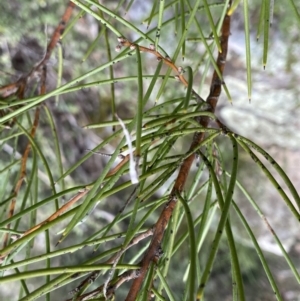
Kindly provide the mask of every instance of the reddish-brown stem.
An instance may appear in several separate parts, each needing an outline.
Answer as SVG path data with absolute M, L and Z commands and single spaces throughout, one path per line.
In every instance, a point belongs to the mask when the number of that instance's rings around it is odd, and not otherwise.
M 86 294 L 80 296 L 75 300 L 85 300 L 85 298 L 91 297 L 102 292 L 105 288 L 106 292 L 106 298 L 110 297 L 110 295 L 114 293 L 115 289 L 121 285 L 125 281 L 127 281 L 135 278 L 137 275 L 136 271 L 130 271 L 119 276 L 117 280 L 113 280 L 115 284 L 111 285 L 110 278 L 108 284 L 102 285 L 93 291 Z M 137 244 L 142 240 L 152 235 L 153 233 L 153 228 L 151 228 L 146 231 L 137 235 L 137 236 L 132 239 L 128 245 L 121 249 L 118 253 L 114 255 L 105 262 L 107 264 L 112 264 L 116 265 L 123 254 L 127 250 L 133 246 Z M 77 292 L 81 290 L 85 286 L 95 281 L 101 271 L 95 271 L 83 281 L 80 284 L 73 292 Z M 80 274 L 76 274 L 77 278 Z M 70 299 L 66 301 L 71 301 Z
M 9 210 L 8 218 L 11 218 L 14 214 L 15 207 L 16 203 L 16 199 L 18 195 L 23 182 L 26 176 L 26 169 L 27 161 L 31 148 L 31 144 L 29 140 L 26 147 L 26 148 L 22 157 L 20 171 L 20 176 L 14 189 L 14 196 L 11 202 Z M 40 109 L 39 105 L 36 109 L 33 123 L 30 134 L 31 137 L 34 138 L 38 125 L 39 121 Z M 46 90 L 46 73 L 47 69 L 45 65 L 42 71 L 41 85 L 40 94 L 45 94 Z M 3 242 L 3 248 L 7 246 L 9 236 L 8 232 L 4 237 Z M 8 224 L 7 226 L 8 230 L 10 228 L 10 224 Z
M 65 27 L 71 16 L 73 9 L 76 6 L 73 2 L 69 1 L 67 8 L 59 24 L 56 28 L 47 47 L 45 55 L 41 62 L 40 62 L 35 66 L 32 69 L 28 74 L 20 78 L 17 82 L 9 84 L 0 88 L 0 95 L 5 98 L 15 94 L 17 94 L 20 99 L 24 98 L 24 94 L 26 89 L 27 84 L 31 79 L 37 75 L 40 77 L 41 75 L 41 71 L 42 67 L 46 65 L 48 62 L 54 49 L 65 29 Z
M 65 29 L 66 25 L 70 18 L 72 14 L 75 4 L 71 1 L 70 0 L 63 16 L 62 17 L 60 22 L 58 26 L 57 26 L 47 47 L 46 53 L 44 59 L 38 64 L 36 68 L 39 68 L 46 64 L 49 60 L 52 53 Z
M 170 219 L 177 202 L 176 194 L 182 192 L 191 167 L 195 157 L 194 153 L 185 159 L 180 169 L 176 180 L 168 201 L 155 225 L 155 231 L 150 245 L 140 264 L 141 266 L 139 276 L 134 279 L 131 287 L 127 296 L 126 301 L 135 301 L 140 290 L 149 267 L 161 245 L 166 227 Z M 222 52 L 218 54 L 217 65 L 222 75 L 223 73 L 225 65 L 228 45 L 228 41 L 230 30 L 230 16 L 226 15 L 222 25 L 221 44 Z M 209 111 L 214 112 L 217 104 L 223 82 L 222 78 L 220 79 L 216 71 L 214 71 L 209 95 L 206 101 L 209 105 Z M 189 152 L 193 150 L 203 141 L 205 134 L 203 133 L 195 132 Z M 197 120 L 202 127 L 207 127 L 209 123 L 209 117 L 199 117 Z
M 80 191 L 65 204 L 58 210 L 52 214 L 52 215 L 42 222 L 26 231 L 22 236 L 23 237 L 29 234 L 38 229 L 45 224 L 55 219 L 63 213 L 75 203 L 88 193 L 89 189 L 86 188 Z
M 132 43 L 126 39 L 121 37 L 119 38 L 120 42 L 120 46 L 130 47 L 131 49 L 135 49 L 137 46 L 141 52 L 145 52 L 150 53 L 156 56 L 157 60 L 161 61 L 173 70 L 176 74 L 176 78 L 186 87 L 188 86 L 188 82 L 187 81 L 183 75 L 183 70 L 181 67 L 177 67 L 173 61 L 168 57 L 165 57 L 159 52 L 152 47 L 147 47 Z M 193 89 L 192 91 L 193 95 L 197 98 L 197 101 L 204 101 Z
M 68 6 L 59 24 L 53 34 L 50 43 L 48 44 L 45 56 L 42 61 L 35 66 L 27 75 L 22 77 L 15 83 L 10 84 L 0 88 L 0 94 L 3 97 L 7 97 L 11 95 L 18 94 L 16 95 L 23 100 L 27 84 L 33 76 L 33 75 L 38 74 L 41 79 L 40 90 L 40 94 L 46 94 L 46 81 L 47 69 L 46 64 L 48 63 L 50 56 L 61 36 L 65 28 L 66 24 L 70 18 L 75 4 L 72 2 L 70 0 Z M 29 141 L 22 157 L 20 171 L 20 176 L 13 191 L 13 198 L 10 205 L 8 217 L 9 218 L 13 216 L 17 197 L 23 182 L 26 176 L 26 165 L 27 161 L 31 148 L 30 142 Z M 31 137 L 34 138 L 39 121 L 40 107 L 37 107 L 35 113 L 34 122 L 30 134 Z M 9 234 L 5 234 L 3 242 L 3 247 L 7 246 Z M 8 224 L 6 228 L 10 228 L 10 224 Z

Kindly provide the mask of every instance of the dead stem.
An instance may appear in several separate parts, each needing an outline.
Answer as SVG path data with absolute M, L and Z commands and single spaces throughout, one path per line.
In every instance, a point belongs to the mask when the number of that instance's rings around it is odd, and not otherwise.
M 119 45 L 116 47 L 120 50 L 122 46 L 128 47 L 132 50 L 134 50 L 137 46 L 141 52 L 145 52 L 150 53 L 157 57 L 158 62 L 159 61 L 163 61 L 163 63 L 170 67 L 177 75 L 175 77 L 186 87 L 188 87 L 188 83 L 184 76 L 183 75 L 183 68 L 181 67 L 177 67 L 175 64 L 168 56 L 164 57 L 161 53 L 156 50 L 155 49 L 154 45 L 151 44 L 149 47 L 141 46 L 137 44 L 132 43 L 126 39 L 122 37 L 118 37 Z M 192 93 L 196 98 L 198 102 L 204 102 L 204 101 L 192 88 Z
M 24 94 L 28 83 L 34 78 L 38 77 L 39 79 L 41 76 L 41 70 L 48 62 L 54 49 L 65 29 L 66 25 L 70 18 L 75 5 L 73 2 L 69 1 L 67 8 L 59 24 L 55 30 L 49 43 L 44 57 L 41 62 L 40 62 L 35 66 L 32 69 L 27 75 L 21 77 L 17 82 L 9 84 L 0 88 L 0 95 L 4 98 L 17 94 L 20 99 L 24 99 Z
M 76 300 L 86 300 L 96 295 L 96 294 L 103 293 L 106 298 L 110 297 L 119 286 L 126 281 L 132 280 L 137 277 L 137 272 L 139 275 L 139 271 L 130 271 L 126 272 L 121 275 L 116 279 L 111 280 L 112 271 L 113 271 L 115 267 L 118 263 L 122 255 L 129 249 L 133 246 L 137 244 L 142 240 L 152 235 L 153 235 L 154 228 L 152 226 L 151 228 L 133 238 L 127 246 L 123 246 L 119 252 L 103 263 L 108 264 L 113 264 L 113 267 L 110 273 L 108 278 L 103 285 L 99 286 L 98 288 L 93 291 L 88 293 L 81 296 L 78 296 Z M 80 292 L 84 287 L 92 283 L 96 280 L 99 275 L 101 271 L 94 271 L 71 292 L 72 293 Z M 79 274 L 75 275 L 79 277 Z M 72 299 L 66 300 L 71 301 Z
M 41 79 L 40 88 L 40 95 L 45 94 L 46 92 L 46 88 L 47 64 L 51 55 L 63 32 L 65 28 L 66 24 L 70 18 L 75 4 L 70 1 L 66 10 L 59 24 L 53 34 L 50 43 L 48 44 L 45 56 L 42 61 L 35 66 L 27 75 L 22 77 L 16 82 L 5 86 L 0 88 L 0 95 L 5 98 L 15 94 L 21 99 L 23 100 L 27 84 L 31 79 L 37 75 Z M 21 160 L 20 175 L 16 185 L 13 190 L 13 198 L 10 205 L 9 210 L 8 218 L 11 218 L 14 214 L 15 207 L 16 203 L 16 199 L 18 195 L 23 182 L 26 176 L 26 165 L 27 161 L 31 148 L 31 144 L 29 141 L 25 150 Z M 30 134 L 31 137 L 34 138 L 39 122 L 40 109 L 39 105 L 36 109 L 32 128 Z M 3 248 L 7 246 L 9 235 L 8 233 L 4 235 L 3 244 Z M 41 224 L 31 229 L 32 231 L 24 232 L 28 234 L 33 231 L 41 226 Z M 8 230 L 10 227 L 10 223 L 7 226 Z
M 31 148 L 31 144 L 29 140 L 28 142 L 21 160 L 20 175 L 19 180 L 18 180 L 14 189 L 13 192 L 14 197 L 13 198 L 10 205 L 9 210 L 8 218 L 11 218 L 14 214 L 15 207 L 16 203 L 16 199 L 18 195 L 23 182 L 26 176 L 26 169 L 27 161 Z M 36 109 L 35 113 L 34 120 L 30 134 L 31 137 L 34 138 L 38 126 L 39 120 L 40 111 L 40 107 L 39 105 Z M 42 70 L 42 74 L 40 91 L 40 95 L 45 94 L 46 90 L 46 78 L 47 68 L 45 65 Z M 9 233 L 6 233 L 3 240 L 3 249 L 7 246 L 9 238 Z M 6 228 L 10 229 L 10 224 L 8 224 Z

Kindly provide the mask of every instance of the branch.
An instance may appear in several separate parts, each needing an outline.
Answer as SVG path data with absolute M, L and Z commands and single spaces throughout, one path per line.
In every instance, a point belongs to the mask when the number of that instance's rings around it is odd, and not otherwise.
M 177 74 L 175 78 L 182 82 L 185 87 L 188 87 L 189 84 L 183 75 L 183 68 L 179 66 L 178 68 L 167 55 L 165 58 L 161 53 L 156 50 L 155 51 L 155 46 L 152 44 L 148 47 L 141 46 L 137 44 L 133 43 L 132 43 L 123 37 L 119 37 L 118 39 L 119 43 L 116 47 L 116 51 L 120 51 L 123 46 L 128 47 L 132 50 L 135 50 L 137 47 L 140 51 L 141 52 L 145 52 L 150 53 L 156 56 L 158 61 L 161 61 L 169 67 Z M 196 98 L 198 102 L 204 102 L 204 101 L 192 88 L 192 93 Z
M 133 270 L 135 271 L 130 271 L 126 272 L 121 275 L 116 279 L 110 280 L 110 276 L 105 283 L 94 290 L 88 293 L 78 296 L 76 300 L 81 301 L 87 300 L 92 297 L 102 292 L 107 299 L 112 296 L 117 288 L 126 281 L 128 281 L 138 277 L 139 271 Z M 155 228 L 151 227 L 151 228 L 144 232 L 139 234 L 131 240 L 127 246 L 123 246 L 119 252 L 107 260 L 104 264 L 113 264 L 112 272 L 119 261 L 121 257 L 128 249 L 137 244 L 142 240 L 152 235 Z M 101 271 L 97 271 L 99 270 L 93 272 L 70 293 L 75 293 L 79 292 L 88 285 L 94 282 L 98 277 Z M 67 300 L 68 301 L 73 300 L 75 298 Z M 76 274 L 77 278 L 80 274 Z
M 127 296 L 126 301 L 135 301 L 140 290 L 149 267 L 154 260 L 157 253 L 160 248 L 164 235 L 165 229 L 171 217 L 177 202 L 176 194 L 180 194 L 182 192 L 192 164 L 196 156 L 195 153 L 186 158 L 181 167 L 173 188 L 170 194 L 168 203 L 165 206 L 158 220 L 155 225 L 155 229 L 151 243 L 140 264 L 141 266 L 139 276 L 134 280 Z M 223 22 L 221 36 L 221 46 L 222 52 L 218 54 L 217 65 L 222 75 L 224 70 L 226 60 L 228 44 L 228 40 L 230 33 L 230 17 L 227 13 Z M 210 105 L 208 111 L 214 113 L 218 100 L 223 82 L 222 78 L 219 78 L 216 71 L 214 71 L 209 94 L 206 101 Z M 205 133 L 197 132 L 194 135 L 189 151 L 193 151 L 203 140 L 205 136 Z M 196 119 L 202 127 L 207 127 L 209 123 L 209 117 L 202 117 L 196 118 Z M 180 79 L 185 84 L 186 80 Z
M 23 182 L 26 176 L 26 169 L 27 161 L 31 148 L 31 144 L 29 140 L 26 147 L 26 148 L 22 157 L 21 162 L 20 173 L 19 171 L 20 176 L 13 191 L 14 196 L 11 202 L 9 210 L 8 218 L 11 218 L 14 214 L 15 207 L 16 203 L 16 199 L 18 195 Z M 39 120 L 40 111 L 40 107 L 39 105 L 36 109 L 33 123 L 30 134 L 31 137 L 34 138 L 38 126 Z M 43 66 L 42 73 L 40 92 L 40 96 L 46 93 L 46 80 L 47 70 L 46 66 Z M 6 233 L 3 240 L 3 247 L 4 249 L 7 245 L 9 240 L 9 233 Z M 6 229 L 10 229 L 10 224 L 8 224 Z
M 41 80 L 40 87 L 40 96 L 46 93 L 47 64 L 55 47 L 64 31 L 66 24 L 69 20 L 71 16 L 75 4 L 70 1 L 66 10 L 59 24 L 55 30 L 53 34 L 50 42 L 47 47 L 46 53 L 42 61 L 35 66 L 28 74 L 22 77 L 16 82 L 5 86 L 0 88 L 0 96 L 5 98 L 15 94 L 21 99 L 23 99 L 28 82 L 32 79 L 37 78 Z M 9 209 L 8 218 L 11 218 L 14 214 L 16 199 L 19 193 L 21 187 L 26 176 L 26 167 L 27 161 L 31 148 L 30 142 L 28 142 L 21 161 L 20 174 L 19 178 L 13 190 L 13 197 Z M 34 138 L 39 121 L 40 108 L 39 105 L 36 109 L 32 128 L 30 134 L 31 137 Z M 28 234 L 37 229 L 45 223 L 51 220 L 51 215 L 47 220 L 27 231 L 23 236 Z M 9 235 L 8 233 L 4 236 L 3 243 L 3 248 L 7 247 Z M 0 256 L 0 259 L 3 259 L 8 254 L 3 254 L 5 255 Z M 7 226 L 8 230 L 10 227 L 10 223 Z
M 46 51 L 45 55 L 41 62 L 40 62 L 35 66 L 32 69 L 27 75 L 21 77 L 17 82 L 9 84 L 0 88 L 0 97 L 6 98 L 12 95 L 17 95 L 21 99 L 23 99 L 27 84 L 33 79 L 41 78 L 42 74 L 42 70 L 44 66 L 46 66 L 49 60 L 54 49 L 65 29 L 65 27 L 71 16 L 73 9 L 75 6 L 74 2 L 69 1 L 68 5 L 64 14 L 59 24 L 56 28 L 48 45 Z

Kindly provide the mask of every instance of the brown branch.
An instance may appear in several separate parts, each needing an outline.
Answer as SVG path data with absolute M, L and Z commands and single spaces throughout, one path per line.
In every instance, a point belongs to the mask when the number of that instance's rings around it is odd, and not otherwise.
M 222 74 L 223 74 L 226 61 L 228 46 L 228 40 L 230 33 L 230 21 L 231 19 L 229 15 L 226 15 L 223 22 L 221 35 L 220 42 L 222 51 L 218 55 L 217 61 L 217 65 L 222 76 Z M 218 77 L 218 72 L 214 71 L 211 84 L 209 96 L 208 95 L 207 101 L 211 107 L 211 111 L 213 112 L 215 111 L 219 96 L 220 96 L 221 92 L 221 88 L 223 84 L 223 79 Z
M 46 92 L 46 88 L 47 64 L 53 51 L 61 36 L 64 31 L 66 24 L 70 18 L 75 4 L 72 2 L 70 0 L 68 6 L 59 24 L 55 30 L 52 36 L 50 43 L 48 44 L 45 56 L 42 61 L 35 66 L 27 75 L 20 78 L 17 82 L 9 84 L 5 86 L 0 88 L 0 95 L 5 98 L 12 95 L 16 94 L 21 99 L 23 100 L 27 84 L 32 78 L 37 76 L 41 79 L 40 90 L 40 95 L 45 94 Z M 13 198 L 10 205 L 9 209 L 8 218 L 12 217 L 14 213 L 16 203 L 16 199 L 18 195 L 23 182 L 26 176 L 26 165 L 27 161 L 31 148 L 30 142 L 29 141 L 22 157 L 20 171 L 20 176 L 13 191 Z M 34 138 L 39 121 L 40 107 L 38 106 L 35 111 L 34 122 L 30 134 L 31 137 Z M 30 233 L 35 230 L 39 228 L 41 225 L 51 220 L 51 215 L 50 218 L 38 225 L 27 231 L 23 236 Z M 3 248 L 7 246 L 9 236 L 9 232 L 4 236 L 3 243 Z M 10 227 L 10 223 L 7 226 L 8 230 Z M 1 256 L 1 258 L 5 257 L 7 254 Z
M 128 47 L 132 50 L 134 50 L 138 47 L 141 52 L 145 52 L 150 53 L 156 56 L 158 61 L 161 61 L 169 67 L 178 75 L 174 76 L 181 82 L 182 82 L 185 87 L 188 87 L 188 83 L 184 76 L 183 75 L 184 71 L 182 67 L 177 67 L 168 56 L 164 57 L 161 53 L 156 50 L 153 44 L 150 45 L 150 47 L 146 47 L 138 45 L 139 44 L 132 43 L 123 37 L 119 37 L 118 39 L 119 43 L 116 48 L 117 51 L 120 51 L 122 46 Z M 192 88 L 192 93 L 196 98 L 198 102 L 204 102 L 204 101 Z
M 145 277 L 151 262 L 155 260 L 155 255 L 158 251 L 161 245 L 166 227 L 170 219 L 177 202 L 176 194 L 182 192 L 192 164 L 195 158 L 195 152 L 185 159 L 180 169 L 172 191 L 170 194 L 168 203 L 165 206 L 158 220 L 155 225 L 155 229 L 151 243 L 140 264 L 141 266 L 139 276 L 134 280 L 127 296 L 126 301 L 134 301 L 136 298 L 142 286 Z M 222 25 L 221 40 L 221 46 L 222 52 L 218 54 L 217 65 L 222 75 L 223 73 L 225 65 L 228 45 L 228 40 L 230 32 L 230 16 L 226 15 Z M 222 78 L 220 79 L 216 71 L 214 71 L 211 84 L 210 92 L 206 101 L 210 105 L 209 111 L 214 112 L 217 104 L 223 82 Z M 194 135 L 189 151 L 193 151 L 203 140 L 206 134 L 197 131 Z M 200 117 L 196 119 L 202 127 L 207 127 L 209 123 L 209 117 Z
M 78 296 L 76 300 L 80 301 L 87 300 L 92 297 L 102 292 L 103 292 L 106 297 L 109 298 L 121 284 L 125 282 L 133 279 L 137 277 L 137 271 L 128 271 L 119 276 L 118 279 L 109 280 L 110 278 L 102 285 L 90 292 L 80 296 Z M 122 247 L 120 251 L 103 263 L 108 264 L 113 264 L 113 269 L 117 264 L 122 256 L 128 249 L 137 244 L 142 240 L 152 235 L 155 228 L 151 227 L 151 228 L 144 232 L 139 234 L 130 241 L 128 245 Z M 96 280 L 99 275 L 101 271 L 94 271 L 74 289 L 71 293 L 75 293 L 80 291 L 86 286 L 92 283 Z M 77 278 L 80 274 L 76 274 Z M 71 301 L 72 299 L 66 300 Z
M 19 239 L 35 231 L 47 223 L 55 219 L 65 212 L 66 211 L 73 205 L 81 199 L 87 194 L 90 189 L 87 187 L 85 187 L 69 200 L 60 208 L 50 216 L 40 223 L 34 226 L 26 231 L 20 236 L 17 238 Z M 123 159 L 119 164 L 109 171 L 105 178 L 105 179 L 115 174 L 129 159 L 129 155 L 126 155 Z M 9 219 L 13 214 L 15 206 L 17 193 L 15 188 L 14 193 L 14 197 L 11 204 L 9 212 Z M 26 174 L 25 172 L 21 172 L 24 176 L 20 182 L 21 178 L 21 177 L 16 186 L 19 192 L 19 190 L 21 186 L 23 180 Z M 8 234 L 6 234 L 3 246 L 3 249 L 7 244 Z M 8 253 L 0 255 L 0 261 L 8 255 Z M 25 166 L 22 162 L 21 166 L 26 169 L 26 163 L 25 161 Z M 10 226 L 10 225 L 6 226 L 9 230 Z M 17 187 L 18 183 L 20 187 Z M 27 152 L 29 153 L 30 148 Z M 39 110 L 39 107 L 36 109 Z M 27 161 L 27 156 L 26 159 Z
M 21 237 L 23 237 L 33 232 L 38 229 L 45 224 L 55 219 L 63 213 L 70 207 L 88 193 L 89 189 L 87 188 L 85 188 L 81 190 L 65 204 L 58 210 L 52 214 L 52 215 L 42 222 L 26 231 Z
M 110 283 L 108 288 L 107 291 L 106 298 L 107 300 L 113 297 L 114 293 L 118 287 L 119 287 L 125 282 L 127 282 L 134 279 L 139 276 L 139 271 L 137 270 L 131 270 L 126 272 L 121 275 L 115 280 Z M 83 301 L 90 300 L 90 299 L 99 295 L 103 295 L 103 291 L 104 285 L 101 285 L 92 291 L 77 297 L 75 300 L 77 301 Z M 72 298 L 65 301 L 71 301 L 75 299 Z
M 55 47 L 59 41 L 65 29 L 66 25 L 70 18 L 74 9 L 75 5 L 73 2 L 69 1 L 68 5 L 63 16 L 62 16 L 61 20 L 59 24 L 56 28 L 53 34 L 50 42 L 47 47 L 46 53 L 44 59 L 38 64 L 36 68 L 38 69 L 44 65 L 47 64 Z
M 27 161 L 31 148 L 31 144 L 29 140 L 21 160 L 20 175 L 20 176 L 13 191 L 14 196 L 11 202 L 9 210 L 8 218 L 11 218 L 14 214 L 16 199 L 18 195 L 23 182 L 26 176 L 26 169 Z M 30 134 L 30 135 L 33 139 L 35 136 L 39 121 L 40 109 L 39 105 L 36 109 L 32 128 Z M 45 65 L 43 68 L 42 79 L 41 83 L 40 94 L 45 94 L 46 90 L 46 77 L 47 69 Z M 3 240 L 3 249 L 7 246 L 9 238 L 9 233 L 6 233 Z M 6 228 L 10 229 L 10 224 L 8 224 Z
M 28 83 L 31 79 L 36 78 L 41 78 L 42 69 L 48 62 L 54 49 L 65 29 L 65 27 L 71 16 L 73 9 L 75 6 L 74 2 L 69 1 L 67 8 L 64 13 L 59 24 L 56 28 L 48 45 L 46 51 L 45 55 L 41 62 L 40 62 L 35 66 L 32 69 L 27 75 L 21 77 L 17 82 L 9 84 L 0 88 L 0 95 L 4 98 L 17 94 L 20 99 L 24 99 L 24 94 Z

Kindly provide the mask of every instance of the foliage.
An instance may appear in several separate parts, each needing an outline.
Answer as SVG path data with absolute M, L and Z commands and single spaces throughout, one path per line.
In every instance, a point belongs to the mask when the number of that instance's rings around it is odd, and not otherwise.
M 268 286 L 257 285 L 258 289 L 274 294 L 277 301 L 284 299 L 281 289 L 263 250 L 251 225 L 252 221 L 242 208 L 240 198 L 249 203 L 280 249 L 293 281 L 299 285 L 300 279 L 296 264 L 291 258 L 257 201 L 243 184 L 240 174 L 245 173 L 240 157 L 248 157 L 264 176 L 264 181 L 269 182 L 290 212 L 291 220 L 300 221 L 300 199 L 297 191 L 284 171 L 266 151 L 252 141 L 228 129 L 215 115 L 221 90 L 229 101 L 233 101 L 223 73 L 226 62 L 227 49 L 230 45 L 230 23 L 237 14 L 243 14 L 244 20 L 247 84 L 249 101 L 252 89 L 251 54 L 251 34 L 252 11 L 259 11 L 259 19 L 255 19 L 258 36 L 263 36 L 262 65 L 267 66 L 273 2 L 267 0 L 250 9 L 246 1 L 225 1 L 218 3 L 208 1 L 110 2 L 104 5 L 92 0 L 72 0 L 68 5 L 48 44 L 44 57 L 17 80 L 0 88 L 1 102 L 1 145 L 4 159 L 1 159 L 1 216 L 0 229 L 3 234 L 2 262 L 0 283 L 18 282 L 20 286 L 19 300 L 51 299 L 56 300 L 151 300 L 205 300 L 205 293 L 212 297 L 210 277 L 225 273 L 225 294 L 231 289 L 231 300 L 245 300 L 253 284 L 249 279 L 249 271 L 254 274 L 263 269 Z M 101 136 L 92 148 L 80 139 L 82 130 L 78 125 L 88 120 L 84 130 L 91 138 L 94 132 Z M 299 24 L 300 20 L 296 5 L 288 0 L 294 24 Z M 88 35 L 81 25 L 94 25 L 97 20 L 96 32 Z M 256 252 L 256 256 L 242 245 L 241 233 Z M 205 86 L 211 67 L 214 70 L 207 98 Z M 40 1 L 27 7 L 32 11 L 45 2 Z M 64 291 L 71 291 L 73 295 L 66 298 Z M 95 160 L 98 152 L 105 157 Z M 82 118 L 81 110 L 89 116 Z M 67 53 L 62 53 L 61 42 Z M 56 62 L 51 61 L 56 51 Z M 140 25 L 142 17 L 146 27 Z M 181 58 L 183 67 L 177 65 Z M 4 275 L 7 270 L 13 273 Z M 44 238 L 44 247 L 40 242 Z

